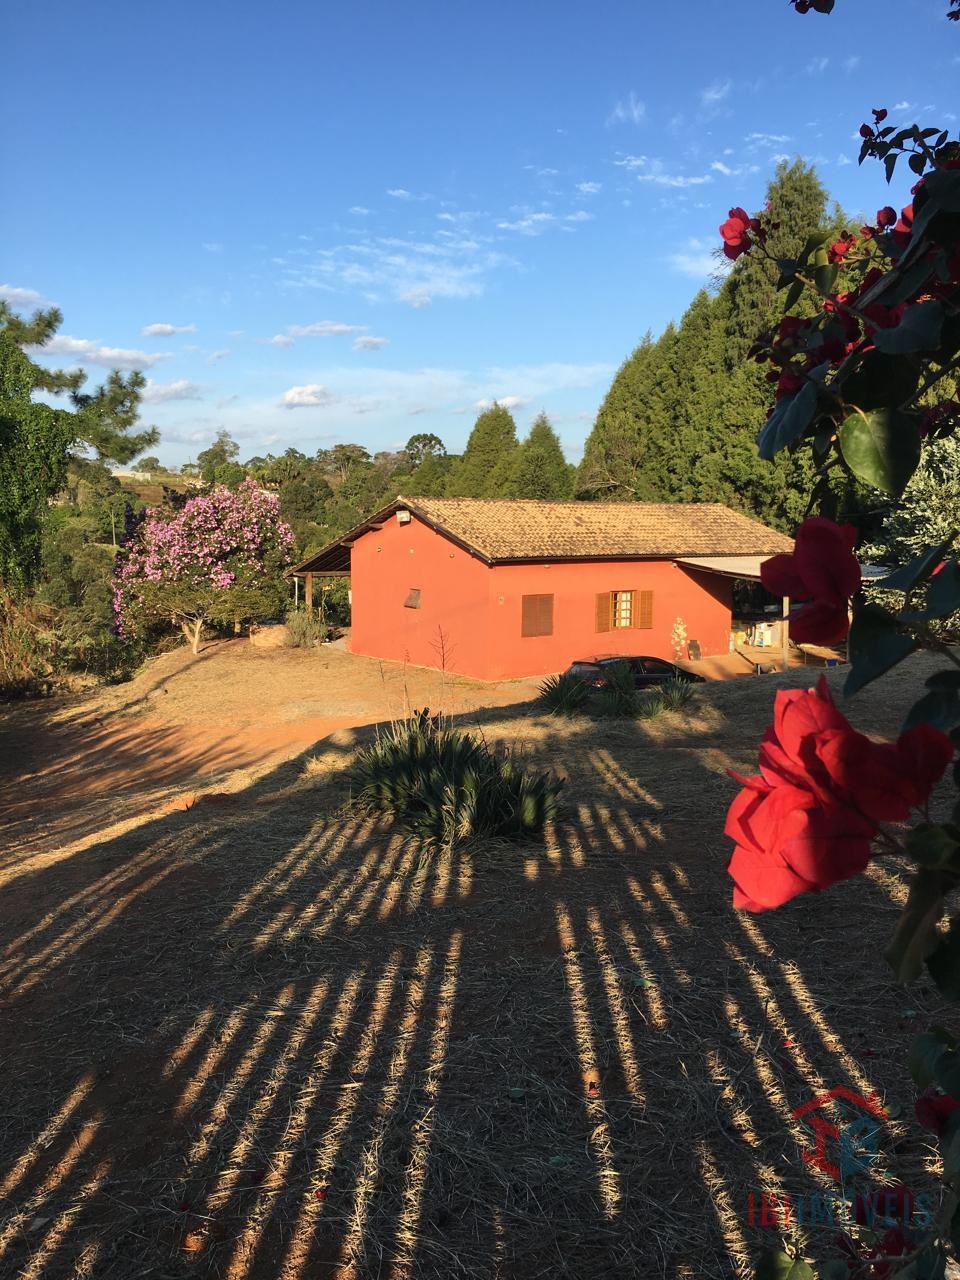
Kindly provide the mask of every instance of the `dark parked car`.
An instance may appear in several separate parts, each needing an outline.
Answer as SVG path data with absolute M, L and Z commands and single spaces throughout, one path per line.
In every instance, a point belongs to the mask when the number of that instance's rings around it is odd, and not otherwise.
M 704 678 L 664 659 L 648 656 L 603 656 L 573 662 L 566 674 L 580 679 L 595 688 L 602 688 L 605 682 L 604 668 L 617 663 L 626 663 L 633 673 L 635 687 L 639 689 L 654 687 L 672 680 L 694 683 L 704 682 Z

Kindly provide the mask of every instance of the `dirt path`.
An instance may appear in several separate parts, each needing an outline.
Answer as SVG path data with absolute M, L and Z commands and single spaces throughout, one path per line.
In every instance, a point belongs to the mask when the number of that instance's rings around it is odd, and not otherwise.
M 7 842 L 31 851 L 125 828 L 132 820 L 194 803 L 200 795 L 238 792 L 266 771 L 339 730 L 378 723 L 404 713 L 405 708 L 442 704 L 454 714 L 531 699 L 537 690 L 532 682 L 481 683 L 359 658 L 333 646 L 313 650 L 259 650 L 244 641 L 210 643 L 196 659 L 183 647 L 152 660 L 132 682 L 83 696 L 16 707 L 0 714 L 0 828 Z

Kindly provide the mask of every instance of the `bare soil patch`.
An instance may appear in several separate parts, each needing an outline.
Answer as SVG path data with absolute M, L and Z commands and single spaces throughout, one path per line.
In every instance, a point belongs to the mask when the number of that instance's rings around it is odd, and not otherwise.
M 750 1257 L 778 1233 L 749 1223 L 749 1195 L 834 1189 L 799 1153 L 812 1144 L 791 1110 L 836 1084 L 880 1095 L 890 1110 L 870 1179 L 925 1185 L 932 1152 L 913 1119 L 905 1049 L 916 1027 L 945 1017 L 930 986 L 900 991 L 876 959 L 903 898 L 898 867 L 879 861 L 868 877 L 757 918 L 731 912 L 721 820 L 734 788 L 724 770 L 751 768 L 776 686 L 812 684 L 814 670 L 705 687 L 694 715 L 633 724 L 557 720 L 536 714 L 528 688 L 447 681 L 447 710 L 568 776 L 567 811 L 542 845 L 436 852 L 346 809 L 348 760 L 364 724 L 400 710 L 404 679 L 411 705 L 440 705 L 430 673 L 361 674 L 350 655 L 334 658 L 321 680 L 298 651 L 261 653 L 229 644 L 192 666 L 175 653 L 134 684 L 70 706 L 22 708 L 8 718 L 5 775 L 13 804 L 50 801 L 32 824 L 17 810 L 0 863 L 0 1048 L 5 1086 L 0 1104 L 0 1274 L 28 1278 L 229 1277 L 234 1280 L 499 1278 L 667 1276 L 695 1280 L 747 1276 Z M 850 704 L 855 723 L 875 734 L 897 731 L 921 657 L 909 682 L 886 681 Z M 314 731 L 336 714 L 335 680 L 357 725 L 313 742 Z M 176 743 L 193 744 L 179 775 L 163 774 L 163 759 Z M 818 1253 L 835 1233 L 826 1229 L 802 1242 Z

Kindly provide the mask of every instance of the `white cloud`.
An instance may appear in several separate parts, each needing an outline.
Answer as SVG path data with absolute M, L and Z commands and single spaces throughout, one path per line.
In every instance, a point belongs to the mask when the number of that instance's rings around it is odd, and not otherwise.
M 712 183 L 712 178 L 709 174 L 699 175 L 686 175 L 672 174 L 666 171 L 662 160 L 645 156 L 629 155 L 613 162 L 618 166 L 635 173 L 638 181 L 648 182 L 661 186 L 673 188 L 684 188 Z
M 490 237 L 465 235 L 460 230 L 443 227 L 421 240 L 379 236 L 359 236 L 346 243 L 306 252 L 298 262 L 285 264 L 281 282 L 290 288 L 358 292 L 367 302 L 375 303 L 386 297 L 420 308 L 439 298 L 467 298 L 482 295 L 486 275 L 500 265 L 517 266 L 513 259 L 493 248 Z
M 231 354 L 229 349 L 219 349 L 210 353 L 207 359 L 207 364 L 214 364 L 227 357 Z
M 721 161 L 713 161 L 710 166 L 711 170 L 717 172 L 726 177 L 735 177 L 759 172 L 759 166 L 752 164 L 747 164 L 730 166 Z
M 602 189 L 602 184 L 598 182 L 587 181 L 576 184 L 576 189 L 583 194 L 590 195 L 598 192 Z
M 672 175 L 660 172 L 637 174 L 638 181 L 644 181 L 671 188 L 682 188 L 707 184 L 713 181 L 709 174 L 696 176 L 684 175 Z
M 415 309 L 421 309 L 431 304 L 432 300 L 432 295 L 429 289 L 425 286 L 417 286 L 406 291 L 400 295 L 400 300 L 406 303 Z
M 167 337 L 179 334 L 196 332 L 196 324 L 178 325 L 170 323 L 153 323 L 143 326 L 141 332 L 143 336 Z
M 43 296 L 37 291 L 32 289 L 3 284 L 0 287 L 0 301 L 6 302 L 13 307 L 37 306 L 43 302 Z
M 150 353 L 140 350 L 104 346 L 95 341 L 58 334 L 40 348 L 34 349 L 50 354 L 71 356 L 83 363 L 102 365 L 106 367 L 132 370 L 148 368 L 159 362 L 172 356 L 171 352 Z
M 808 75 L 818 76 L 823 74 L 829 65 L 830 59 L 826 56 L 819 56 L 810 60 L 805 68 Z
M 349 210 L 350 213 L 358 216 L 365 216 L 369 215 L 371 211 L 369 208 L 362 206 L 352 206 Z
M 202 388 L 197 384 L 187 379 L 181 379 L 167 383 L 157 383 L 148 379 L 142 394 L 143 401 L 149 403 L 160 403 L 177 400 L 197 400 L 201 398 Z
M 906 100 L 904 100 L 894 104 L 892 108 L 893 111 L 912 111 L 916 109 L 916 105 Z
M 645 103 L 638 99 L 632 90 L 626 99 L 617 102 L 608 116 L 606 122 L 608 126 L 623 123 L 631 123 L 638 126 L 643 123 L 646 113 Z
M 732 81 L 728 79 L 724 81 L 716 81 L 702 90 L 700 94 L 701 105 L 708 110 L 716 109 L 729 96 L 732 86 Z
M 281 403 L 285 408 L 292 409 L 302 407 L 318 407 L 330 404 L 334 398 L 331 392 L 325 387 L 319 384 L 308 384 L 289 388 L 282 394 Z
M 362 331 L 366 327 L 339 322 L 324 320 L 305 325 L 289 325 L 287 331 L 292 337 L 319 336 L 338 336 Z
M 565 222 L 580 223 L 593 220 L 595 215 L 585 210 L 579 210 L 565 216 Z
M 682 249 L 671 254 L 668 260 L 673 270 L 688 277 L 702 281 L 727 269 L 730 264 L 724 259 L 719 259 L 716 255 L 716 242 L 691 237 Z
M 521 218 L 515 221 L 501 221 L 496 224 L 498 229 L 533 236 L 541 234 L 549 224 L 555 221 L 554 214 L 542 211 L 537 211 L 524 214 Z
M 428 201 L 434 198 L 431 193 L 424 193 L 416 194 L 404 188 L 396 188 L 385 191 L 387 195 L 395 199 L 403 201 Z
M 499 396 L 494 399 L 482 398 L 476 401 L 473 407 L 481 411 L 491 408 L 496 403 L 507 410 L 523 407 L 530 402 L 530 398 L 514 395 Z
M 842 65 L 845 72 L 849 74 L 858 69 L 860 65 L 861 59 L 860 55 L 852 55 L 845 58 Z
M 278 347 L 288 348 L 294 346 L 294 339 L 288 334 L 281 334 L 277 333 L 268 339 L 258 339 L 257 341 L 263 345 L 272 345 Z
M 790 136 L 763 132 L 753 132 L 745 136 L 745 142 L 752 147 L 774 147 L 790 141 Z
M 202 245 L 203 250 L 209 253 L 218 254 L 223 252 L 224 246 L 221 242 L 203 242 Z
M 361 336 L 354 339 L 352 346 L 354 351 L 362 352 L 379 350 L 389 344 L 389 340 L 384 337 L 370 336 Z

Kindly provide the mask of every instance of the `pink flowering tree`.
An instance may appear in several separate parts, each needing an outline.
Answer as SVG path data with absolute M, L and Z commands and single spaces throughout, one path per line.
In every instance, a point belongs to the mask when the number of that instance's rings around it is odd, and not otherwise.
M 799 602 L 790 622 L 795 640 L 833 644 L 847 640 L 850 669 L 843 688 L 846 698 L 885 676 L 921 646 L 940 654 L 943 667 L 925 681 L 895 742 L 876 742 L 856 730 L 837 706 L 824 679 L 814 690 L 780 690 L 754 775 L 736 778 L 742 786 L 729 811 L 725 830 L 735 846 L 728 865 L 736 908 L 756 913 L 860 875 L 876 857 L 893 854 L 910 870 L 909 894 L 886 958 L 903 983 L 927 973 L 947 1001 L 960 1001 L 960 798 L 931 808 L 932 789 L 947 775 L 960 741 L 960 656 L 937 637 L 936 624 L 960 609 L 959 531 L 887 572 L 872 599 L 856 554 L 859 530 L 841 519 L 836 495 L 857 484 L 874 503 L 897 503 L 920 462 L 925 442 L 950 436 L 960 425 L 960 143 L 945 130 L 888 124 L 886 110 L 878 107 L 860 129 L 860 159 L 882 163 L 888 184 L 910 173 L 912 199 L 898 209 L 884 205 L 871 223 L 836 234 L 812 235 L 796 259 L 776 259 L 766 248 L 778 213 L 731 209 L 720 230 L 727 257 L 762 256 L 776 273 L 787 314 L 803 300 L 805 316 L 788 314 L 753 349 L 775 387 L 776 402 L 757 440 L 761 457 L 772 458 L 781 450 L 808 450 L 819 474 L 808 519 L 798 528 L 794 553 L 767 560 L 761 574 L 769 591 Z M 916 1119 L 939 1138 L 944 1192 L 932 1223 L 914 1218 L 910 1188 L 890 1187 L 889 1212 L 868 1234 L 844 1238 L 844 1255 L 820 1268 L 784 1253 L 765 1255 L 758 1274 L 802 1280 L 842 1275 L 911 1280 L 943 1280 L 947 1257 L 960 1253 L 960 1042 L 939 1028 L 917 1037 L 909 1065 L 919 1090 Z M 835 0 L 790 0 L 799 13 L 830 13 Z M 951 0 L 949 17 L 960 18 L 960 0 Z M 953 763 L 952 784 L 960 788 L 960 764 Z
M 178 508 L 161 507 L 149 510 L 139 519 L 130 520 L 114 571 L 114 611 L 117 634 L 131 639 L 160 622 L 179 626 L 197 654 L 203 626 L 208 622 L 237 624 L 276 613 L 287 595 L 282 573 L 290 565 L 295 536 L 280 516 L 277 496 L 261 491 L 251 478 L 233 492 L 222 486 L 189 499 Z

